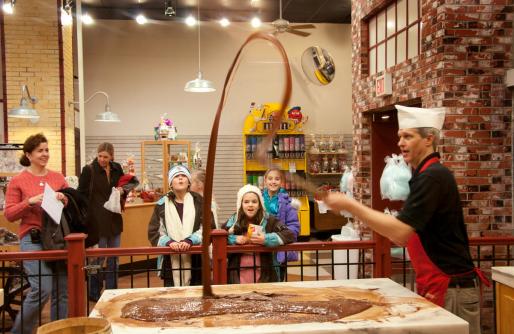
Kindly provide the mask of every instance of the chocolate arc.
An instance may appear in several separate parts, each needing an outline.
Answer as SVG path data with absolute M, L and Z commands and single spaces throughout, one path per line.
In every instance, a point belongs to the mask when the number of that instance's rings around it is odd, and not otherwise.
M 202 272 L 203 294 L 203 298 L 213 297 L 211 282 L 211 268 L 209 254 L 209 248 L 211 232 L 211 215 L 209 214 L 211 207 L 213 184 L 213 177 L 219 125 L 222 110 L 223 110 L 228 93 L 228 88 L 238 65 L 242 51 L 251 41 L 261 39 L 270 42 L 279 52 L 283 60 L 286 81 L 280 108 L 279 112 L 275 114 L 270 133 L 263 140 L 262 147 L 266 147 L 271 142 L 279 127 L 281 119 L 290 100 L 292 89 L 292 80 L 291 71 L 288 58 L 285 49 L 277 38 L 273 35 L 260 32 L 256 32 L 249 36 L 238 51 L 232 63 L 226 76 L 221 97 L 212 127 L 210 137 L 206 170 L 206 180 L 204 188 L 203 219 L 202 226 L 203 230 L 202 235 L 203 239 L 202 244 Z M 263 153 L 260 159 L 266 165 L 268 161 Z

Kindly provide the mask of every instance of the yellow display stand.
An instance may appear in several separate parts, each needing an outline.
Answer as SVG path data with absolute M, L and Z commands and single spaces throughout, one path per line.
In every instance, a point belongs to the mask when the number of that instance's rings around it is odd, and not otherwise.
M 273 142 L 273 146 L 268 149 L 268 153 L 274 164 L 278 166 L 286 173 L 296 173 L 304 177 L 306 172 L 307 167 L 305 153 L 305 139 L 302 127 L 305 120 L 303 118 L 298 108 L 288 108 L 289 113 L 285 112 L 280 127 Z M 254 157 L 255 150 L 257 146 L 266 135 L 270 133 L 274 113 L 278 112 L 280 108 L 280 104 L 276 103 L 267 103 L 256 107 L 252 108 L 244 123 L 243 132 L 243 152 L 244 184 L 250 183 L 263 188 L 264 176 L 267 167 L 261 165 Z M 310 236 L 310 223 L 309 204 L 307 194 L 294 185 L 294 180 L 286 176 L 285 187 L 290 196 L 299 199 L 301 206 L 299 210 L 300 232 L 300 236 Z

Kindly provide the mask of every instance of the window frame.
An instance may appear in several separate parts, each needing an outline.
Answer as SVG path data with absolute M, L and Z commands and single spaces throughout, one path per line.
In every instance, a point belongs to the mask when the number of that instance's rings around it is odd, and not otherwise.
M 370 76 L 386 70 L 388 69 L 388 49 L 387 45 L 389 40 L 394 39 L 394 46 L 395 50 L 394 55 L 394 63 L 391 67 L 398 65 L 398 36 L 405 31 L 405 57 L 404 62 L 420 54 L 421 50 L 421 1 L 417 0 L 417 19 L 409 23 L 409 0 L 403 0 L 405 3 L 405 26 L 398 30 L 398 0 L 394 0 L 366 20 L 366 24 L 368 25 L 368 46 L 367 53 L 370 60 L 368 63 L 368 72 Z M 409 58 L 409 41 L 408 39 L 409 29 L 417 24 L 417 39 L 418 43 L 417 48 L 417 54 Z M 389 6 L 394 6 L 394 32 L 389 36 L 387 31 L 388 13 L 387 14 Z M 385 14 L 384 39 L 378 42 L 378 15 Z M 385 52 L 384 53 L 385 57 L 384 62 L 384 70 L 378 71 L 379 56 L 378 49 L 383 43 Z M 374 64 L 371 63 L 370 54 L 373 49 L 375 53 L 375 59 Z M 371 45 L 371 35 L 374 30 L 375 36 L 374 37 L 375 44 Z M 374 23 L 375 27 L 372 30 L 371 23 Z M 372 71 L 372 66 L 374 66 L 374 71 Z

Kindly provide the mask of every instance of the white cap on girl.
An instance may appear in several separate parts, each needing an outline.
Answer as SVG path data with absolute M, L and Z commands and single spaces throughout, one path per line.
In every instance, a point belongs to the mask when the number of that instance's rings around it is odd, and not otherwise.
M 243 196 L 248 193 L 251 192 L 255 193 L 258 197 L 260 202 L 260 207 L 265 211 L 264 203 L 261 191 L 259 188 L 250 184 L 248 184 L 239 189 L 239 190 L 237 194 L 237 206 L 236 211 L 237 209 L 237 215 L 239 215 L 239 211 L 241 207 Z

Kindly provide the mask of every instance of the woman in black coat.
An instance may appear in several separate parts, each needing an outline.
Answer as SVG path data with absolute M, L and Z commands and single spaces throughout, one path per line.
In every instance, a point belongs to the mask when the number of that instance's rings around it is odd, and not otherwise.
M 92 163 L 83 167 L 79 180 L 79 184 L 78 191 L 89 199 L 87 225 L 88 223 L 88 237 L 86 241 L 86 246 L 90 246 L 98 243 L 99 248 L 115 248 L 120 246 L 121 233 L 123 230 L 123 223 L 121 214 L 112 212 L 104 208 L 104 203 L 108 201 L 113 187 L 117 187 L 119 191 L 123 196 L 124 190 L 117 186 L 120 179 L 124 174 L 121 165 L 113 161 L 114 155 L 114 149 L 112 143 L 103 143 L 98 146 L 97 152 L 97 156 Z M 107 268 L 105 276 L 105 287 L 108 289 L 117 289 L 118 257 L 109 257 L 107 260 Z M 89 298 L 95 301 L 99 299 L 103 285 L 103 280 L 97 275 L 91 275 L 90 279 Z M 104 258 L 98 258 L 94 263 L 103 266 Z

